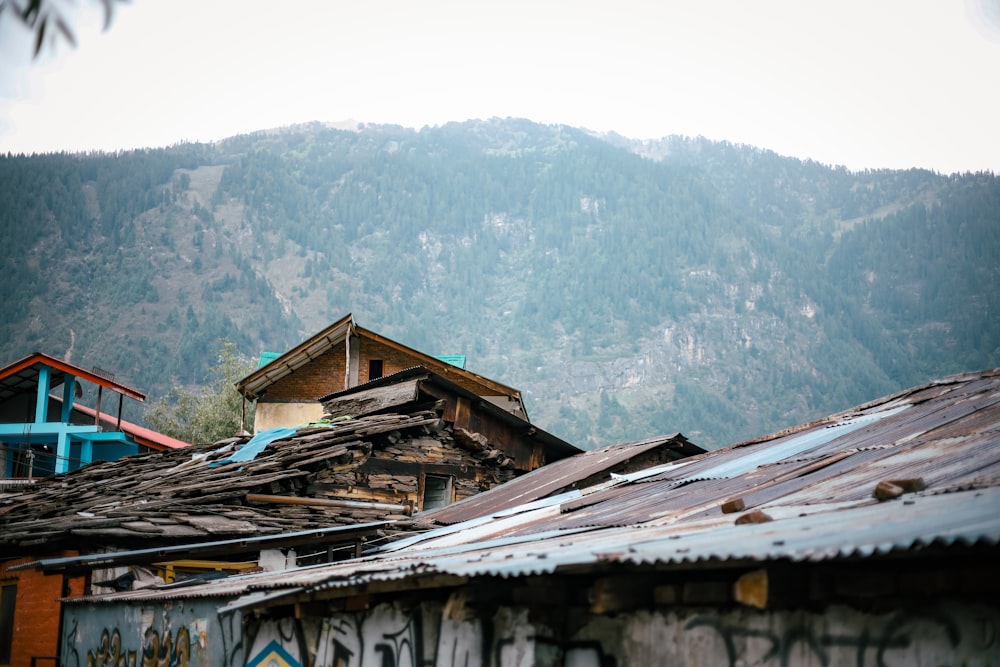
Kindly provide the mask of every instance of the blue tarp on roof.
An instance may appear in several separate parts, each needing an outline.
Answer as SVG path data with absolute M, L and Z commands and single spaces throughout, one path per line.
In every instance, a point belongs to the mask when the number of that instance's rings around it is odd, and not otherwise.
M 235 462 L 243 462 L 252 460 L 261 452 L 273 441 L 294 436 L 297 432 L 297 427 L 277 427 L 271 429 L 259 432 L 249 441 L 242 447 L 225 459 L 214 462 L 212 465 Z

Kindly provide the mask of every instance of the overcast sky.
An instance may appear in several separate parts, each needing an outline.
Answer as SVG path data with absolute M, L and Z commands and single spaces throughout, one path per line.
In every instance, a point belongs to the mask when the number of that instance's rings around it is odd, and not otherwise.
M 235 134 L 315 120 L 393 123 L 416 128 L 473 118 L 519 117 L 648 139 L 677 134 L 748 144 L 851 169 L 924 167 L 942 172 L 1000 169 L 1000 0 L 342 0 L 137 0 L 117 7 L 111 27 L 102 33 L 100 2 L 77 0 L 86 13 L 74 19 L 79 46 L 59 45 L 32 62 L 30 38 L 6 16 L 0 17 L 0 152 L 107 150 L 221 139 Z

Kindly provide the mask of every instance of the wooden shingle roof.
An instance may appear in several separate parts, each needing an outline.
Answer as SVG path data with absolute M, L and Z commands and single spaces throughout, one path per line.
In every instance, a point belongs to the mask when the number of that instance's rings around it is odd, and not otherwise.
M 65 474 L 41 480 L 14 493 L 0 495 L 0 558 L 49 553 L 67 547 L 86 552 L 108 548 L 131 549 L 258 535 L 275 534 L 384 520 L 400 520 L 399 529 L 408 523 L 408 506 L 340 499 L 315 484 L 321 475 L 358 466 L 372 451 L 404 438 L 451 438 L 433 410 L 407 414 L 386 414 L 338 421 L 294 429 L 289 436 L 275 440 L 249 461 L 225 462 L 230 456 L 248 441 L 248 437 L 94 463 Z

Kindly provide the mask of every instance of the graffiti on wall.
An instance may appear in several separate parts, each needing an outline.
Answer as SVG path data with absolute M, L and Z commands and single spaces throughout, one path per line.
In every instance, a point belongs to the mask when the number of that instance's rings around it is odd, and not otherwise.
M 351 667 L 363 665 L 377 665 L 381 667 L 423 667 L 423 641 L 419 626 L 420 618 L 418 614 L 407 614 L 390 605 L 380 605 L 359 620 L 353 616 L 344 614 L 324 619 L 317 644 L 317 665 L 335 665 L 339 667 Z
M 835 665 L 866 667 L 963 664 L 971 666 L 1000 664 L 1000 606 L 945 602 L 928 608 L 900 607 L 890 613 L 874 614 L 836 605 L 816 613 L 803 610 L 761 611 L 745 608 L 720 610 L 647 610 L 592 617 L 566 634 L 558 618 L 535 614 L 522 607 L 478 607 L 456 592 L 446 603 L 430 600 L 409 608 L 383 603 L 361 613 L 330 612 L 320 615 L 242 618 L 239 614 L 218 615 L 218 603 L 190 603 L 186 609 L 131 610 L 120 608 L 83 608 L 63 621 L 67 629 L 62 664 L 66 667 L 179 667 L 201 665 L 232 667 L 522 667 L 619 667 L 655 664 L 691 664 L 823 667 Z
M 159 631 L 151 628 L 147 630 L 141 647 L 131 648 L 123 645 L 121 631 L 117 628 L 103 628 L 95 645 L 87 650 L 84 665 L 88 667 L 187 667 L 191 656 L 191 634 L 185 626 L 175 631 Z M 74 651 L 77 664 L 80 655 Z
M 567 638 L 521 608 L 500 607 L 484 613 L 453 597 L 447 604 L 427 603 L 406 611 L 386 603 L 359 614 L 338 613 L 319 619 L 303 620 L 301 638 L 316 667 L 525 667 L 536 664 L 557 667 L 616 667 L 628 665 L 704 663 L 735 666 L 740 665 L 826 667 L 830 665 L 855 665 L 859 667 L 893 667 L 898 665 L 949 664 L 983 665 L 1000 663 L 1000 609 L 967 605 L 941 605 L 925 609 L 905 608 L 886 614 L 870 614 L 844 607 L 832 607 L 821 613 L 735 609 L 699 613 L 647 611 L 595 617 Z
M 293 618 L 282 618 L 253 624 L 247 631 L 249 650 L 245 667 L 301 667 L 308 663 L 301 625 Z
M 382 604 L 362 614 L 338 613 L 316 620 L 316 627 L 311 629 L 307 620 L 300 624 L 298 633 L 276 623 L 262 623 L 255 635 L 253 655 L 258 655 L 257 650 L 284 644 L 291 648 L 291 655 L 298 656 L 296 646 L 305 641 L 314 667 L 479 667 L 488 663 L 500 667 L 518 667 L 544 664 L 554 667 L 616 667 L 616 660 L 604 652 L 598 641 L 560 641 L 551 632 L 528 622 L 528 610 L 500 610 L 486 622 L 469 608 L 460 594 L 455 594 L 446 604 L 426 603 L 415 609 L 405 611 L 390 604 Z M 251 667 L 261 667 L 264 663 L 254 661 Z M 490 628 L 484 633 L 484 622 Z
M 129 607 L 87 608 L 82 606 L 64 615 L 63 656 L 61 664 L 65 667 L 184 667 L 208 664 L 243 667 L 243 657 L 240 644 L 217 629 L 217 620 L 193 614 L 191 609 L 172 608 L 168 605 L 157 609 Z M 234 647 L 234 661 L 216 659 L 218 651 L 213 651 L 208 641 L 214 635 L 215 642 L 221 640 Z M 214 617 L 217 608 L 211 607 Z
M 869 615 L 840 608 L 822 615 L 802 613 L 752 613 L 702 614 L 686 619 L 663 620 L 664 635 L 685 638 L 676 646 L 689 653 L 693 650 L 718 656 L 717 665 L 799 665 L 824 667 L 828 665 L 855 665 L 859 667 L 886 667 L 921 664 L 988 664 L 1000 657 L 997 634 L 1000 629 L 1000 616 L 995 609 L 965 610 L 959 611 L 945 607 L 903 608 L 889 614 Z

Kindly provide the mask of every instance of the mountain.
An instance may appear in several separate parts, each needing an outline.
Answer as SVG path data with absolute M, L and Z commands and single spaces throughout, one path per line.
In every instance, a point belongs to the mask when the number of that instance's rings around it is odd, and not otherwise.
M 7 155 L 0 158 L 1 358 L 5 363 L 37 350 L 103 368 L 156 399 L 174 386 L 202 383 L 224 336 L 248 356 L 286 349 L 350 311 L 363 325 L 430 354 L 467 354 L 469 369 L 523 389 L 533 422 L 582 448 L 679 431 L 704 447 L 721 446 L 815 418 L 949 373 L 1000 366 L 1000 180 L 993 173 L 940 174 L 923 170 L 853 171 L 782 156 L 759 148 L 683 136 L 644 141 L 515 119 L 490 119 L 421 129 L 359 124 L 348 130 L 316 123 L 199 144 L 108 154 Z

